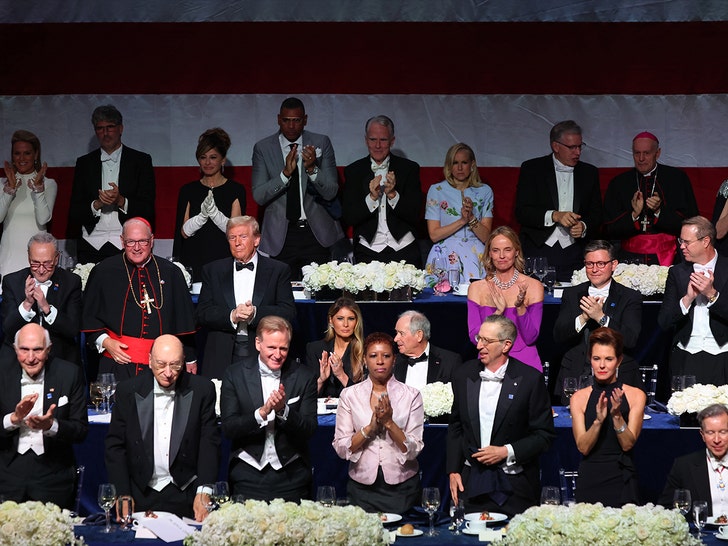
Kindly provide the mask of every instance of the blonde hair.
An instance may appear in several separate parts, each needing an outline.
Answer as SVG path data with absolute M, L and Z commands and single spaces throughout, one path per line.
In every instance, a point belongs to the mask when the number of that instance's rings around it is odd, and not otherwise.
M 495 273 L 495 268 L 490 253 L 492 243 L 495 237 L 502 236 L 508 239 L 514 247 L 516 254 L 514 265 L 515 269 L 520 273 L 524 273 L 525 262 L 520 241 L 515 231 L 508 226 L 500 226 L 492 231 L 486 243 L 482 261 L 488 277 L 492 277 Z
M 449 148 L 447 152 L 443 169 L 444 177 L 451 186 L 456 187 L 456 182 L 452 174 L 452 168 L 456 154 L 462 151 L 466 152 L 469 156 L 469 160 L 473 163 L 471 172 L 466 182 L 466 187 L 479 187 L 483 185 L 482 181 L 480 178 L 474 152 L 471 147 L 464 143 L 456 143 Z

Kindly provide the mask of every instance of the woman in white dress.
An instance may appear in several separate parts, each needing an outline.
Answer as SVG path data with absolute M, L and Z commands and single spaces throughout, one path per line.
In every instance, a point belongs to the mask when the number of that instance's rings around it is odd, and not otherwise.
M 46 225 L 51 219 L 57 192 L 57 185 L 54 180 L 45 177 L 47 167 L 46 163 L 41 164 L 41 146 L 38 137 L 29 131 L 19 130 L 12 135 L 12 163 L 4 162 L 5 178 L 0 178 L 2 189 L 0 193 L 0 222 L 2 222 L 2 238 L 0 242 L 0 274 L 4 275 L 28 266 L 27 243 L 31 236 L 40 231 L 46 231 Z

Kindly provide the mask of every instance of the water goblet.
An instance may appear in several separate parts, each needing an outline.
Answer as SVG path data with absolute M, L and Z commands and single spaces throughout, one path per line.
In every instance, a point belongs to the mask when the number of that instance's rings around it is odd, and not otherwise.
M 553 486 L 543 486 L 541 494 L 541 505 L 553 505 L 557 506 L 561 504 L 560 491 L 559 487 Z
M 439 489 L 435 487 L 427 487 L 422 489 L 422 505 L 429 517 L 429 530 L 424 534 L 427 536 L 437 536 L 438 532 L 434 528 L 434 515 L 440 506 L 441 498 Z
M 450 510 L 450 515 L 452 524 L 452 528 L 454 535 L 460 535 L 461 533 L 460 528 L 464 521 L 465 510 L 464 507 L 464 502 L 461 498 L 456 501 L 451 501 Z
M 697 530 L 697 536 L 700 540 L 702 529 L 706 522 L 707 511 L 708 505 L 707 501 L 701 501 L 697 500 L 699 501 L 694 501 L 692 506 L 694 523 Z
M 691 495 L 690 490 L 686 489 L 675 489 L 673 497 L 673 505 L 675 509 L 679 510 L 681 514 L 685 517 L 689 513 L 691 505 Z
M 105 512 L 106 524 L 103 533 L 109 533 L 113 531 L 110 519 L 110 511 L 116 501 L 116 490 L 114 484 L 108 483 L 103 483 L 99 485 L 97 501 L 99 505 Z
M 321 504 L 326 507 L 331 507 L 335 505 L 336 501 L 336 492 L 334 486 L 319 486 L 317 489 L 317 501 Z
M 202 494 L 207 496 L 206 500 L 203 496 L 203 506 L 209 513 L 219 508 L 215 495 L 216 485 L 217 484 L 211 483 L 209 484 L 204 484 L 202 487 Z
M 533 265 L 533 272 L 539 279 L 543 283 L 544 279 L 547 274 L 548 262 L 547 258 L 543 257 L 535 257 Z
M 219 507 L 227 503 L 231 500 L 229 488 L 227 481 L 219 481 L 215 483 L 214 494 L 215 500 L 218 506 Z
M 97 382 L 93 382 L 89 384 L 90 401 L 94 406 L 97 413 L 99 412 L 99 407 L 103 402 L 104 398 L 103 394 L 103 390 L 101 384 Z

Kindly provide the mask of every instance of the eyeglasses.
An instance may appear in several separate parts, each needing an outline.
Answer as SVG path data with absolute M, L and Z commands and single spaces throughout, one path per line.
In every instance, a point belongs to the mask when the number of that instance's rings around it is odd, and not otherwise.
M 562 146 L 566 147 L 569 151 L 574 151 L 579 150 L 577 151 L 582 151 L 582 149 L 586 147 L 586 144 L 584 143 L 576 145 L 568 145 L 564 143 L 559 141 L 554 141 L 556 142 Z
M 483 343 L 483 345 L 488 345 L 493 343 L 502 342 L 506 340 L 495 339 L 491 339 L 477 335 L 476 334 L 475 339 L 476 343 Z
M 124 241 L 124 245 L 128 248 L 132 248 L 138 244 L 139 246 L 144 248 L 145 247 L 149 246 L 151 239 L 147 239 L 135 240 L 125 239 Z
M 705 236 L 704 236 L 691 241 L 685 240 L 681 238 L 677 238 L 678 246 L 680 246 L 685 245 L 686 247 L 693 243 L 701 240 L 705 238 Z
M 95 131 L 98 133 L 112 132 L 113 131 L 120 126 L 118 125 L 120 124 L 111 124 L 107 125 L 99 125 L 95 126 Z
M 30 268 L 33 270 L 38 270 L 42 268 L 46 270 L 50 270 L 56 266 L 55 260 L 50 261 L 46 261 L 42 262 L 36 261 L 30 261 Z
M 609 264 L 612 262 L 610 261 L 586 261 L 584 262 L 585 268 L 590 269 L 595 268 L 600 270 L 604 268 Z
M 717 430 L 719 431 L 711 430 L 701 430 L 701 433 L 705 436 L 711 438 L 716 435 L 720 437 L 728 437 L 728 430 L 722 429 L 724 430 Z
M 179 372 L 182 368 L 184 364 L 178 363 L 174 363 L 158 362 L 154 361 L 151 365 L 152 368 L 159 371 L 163 370 L 168 367 L 175 372 Z

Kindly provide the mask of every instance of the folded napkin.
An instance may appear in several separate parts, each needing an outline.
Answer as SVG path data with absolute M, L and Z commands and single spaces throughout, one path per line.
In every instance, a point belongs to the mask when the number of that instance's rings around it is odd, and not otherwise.
M 645 409 L 645 413 L 668 413 L 668 409 L 667 406 L 656 400 L 647 405 Z
M 104 513 L 98 513 L 96 514 L 92 514 L 86 517 L 82 522 L 85 525 L 93 526 L 98 525 L 105 525 L 106 520 Z

